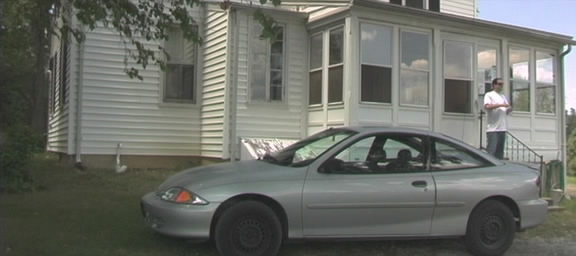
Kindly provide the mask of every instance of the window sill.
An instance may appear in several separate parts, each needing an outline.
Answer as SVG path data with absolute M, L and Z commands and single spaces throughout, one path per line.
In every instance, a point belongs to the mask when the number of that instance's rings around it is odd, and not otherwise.
M 443 112 L 444 117 L 445 116 L 456 117 L 476 118 L 477 118 L 476 114 L 474 113 L 459 113 L 447 112 Z
M 175 102 L 162 102 L 158 104 L 159 107 L 164 108 L 199 108 L 201 107 L 197 104 L 190 102 L 179 102 L 181 103 Z
M 254 108 L 263 107 L 269 108 L 284 109 L 288 109 L 289 106 L 288 105 L 285 101 L 250 101 L 252 102 L 248 102 L 247 105 L 249 107 L 256 107 Z
M 536 115 L 540 117 L 556 118 L 557 114 L 556 116 L 556 113 L 551 113 L 537 112 Z
M 401 103 L 400 108 L 409 109 L 423 109 L 430 110 L 430 107 L 425 105 L 414 105 L 406 104 L 402 104 Z
M 391 103 L 379 102 L 362 102 L 361 100 L 360 105 L 369 106 L 379 106 L 392 107 L 392 104 Z

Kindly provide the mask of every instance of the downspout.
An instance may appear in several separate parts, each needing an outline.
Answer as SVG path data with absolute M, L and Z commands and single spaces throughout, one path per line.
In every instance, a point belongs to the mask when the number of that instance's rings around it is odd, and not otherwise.
M 566 131 L 566 116 L 563 112 L 561 115 L 561 146 L 562 162 L 564 171 L 563 176 L 564 185 L 563 183 L 564 194 L 566 192 L 567 182 L 567 146 L 566 140 L 567 136 Z M 568 48 L 560 54 L 560 65 L 559 69 L 562 73 L 562 79 L 561 83 L 562 85 L 560 88 L 562 96 L 560 100 L 561 102 L 561 106 L 565 107 L 565 89 L 564 91 L 565 83 L 564 58 L 567 54 L 571 52 L 572 48 L 572 44 L 568 44 Z M 564 111 L 564 109 L 561 110 Z
M 237 89 L 238 83 L 237 79 L 238 65 L 238 48 L 239 34 L 237 30 L 238 24 L 238 14 L 236 9 L 230 9 L 230 23 L 232 27 L 227 29 L 233 34 L 228 38 L 232 39 L 232 42 L 228 41 L 228 45 L 231 45 L 231 50 L 232 52 L 229 64 L 230 66 L 230 83 L 229 94 L 230 92 L 229 102 L 230 106 L 229 111 L 228 128 L 229 126 L 229 141 L 228 139 L 229 146 L 228 148 L 230 161 L 235 163 L 237 156 L 239 142 L 236 138 L 237 132 L 236 133 L 237 121 Z
M 75 162 L 74 166 L 79 169 L 84 170 L 85 168 L 82 164 L 81 154 L 82 148 L 82 120 L 83 98 L 83 78 L 84 62 L 85 42 L 85 38 L 79 43 L 78 64 L 79 70 L 78 68 L 77 97 L 76 117 L 75 136 Z M 81 27 L 82 33 L 86 33 L 83 27 Z

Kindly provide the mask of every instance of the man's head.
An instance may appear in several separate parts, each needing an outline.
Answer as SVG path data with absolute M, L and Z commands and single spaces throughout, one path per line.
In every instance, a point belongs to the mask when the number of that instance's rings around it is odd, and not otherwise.
M 494 78 L 492 81 L 492 86 L 493 90 L 497 92 L 501 92 L 503 88 L 503 80 L 500 78 Z

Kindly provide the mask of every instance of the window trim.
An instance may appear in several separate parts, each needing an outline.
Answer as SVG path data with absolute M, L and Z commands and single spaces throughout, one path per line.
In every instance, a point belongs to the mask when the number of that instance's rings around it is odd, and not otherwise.
M 534 66 L 535 70 L 534 75 L 534 97 L 537 97 L 537 93 L 538 89 L 545 88 L 554 88 L 554 112 L 539 112 L 537 103 L 535 106 L 535 114 L 543 116 L 555 116 L 559 113 L 558 102 L 559 97 L 558 92 L 558 77 L 557 79 L 558 69 L 557 60 L 558 58 L 557 53 L 553 51 L 545 49 L 535 48 L 534 51 Z M 538 79 L 537 60 L 538 62 L 538 53 L 549 54 L 552 58 L 553 82 L 551 83 L 539 82 Z
M 534 85 L 532 81 L 535 76 L 532 70 L 534 67 L 533 61 L 534 61 L 533 53 L 533 49 L 529 47 L 525 46 L 510 44 L 506 50 L 508 63 L 506 63 L 506 69 L 511 70 L 512 64 L 510 58 L 512 49 L 520 50 L 524 50 L 528 52 L 528 61 L 527 59 L 528 67 L 528 80 L 520 79 L 513 79 L 513 73 L 509 72 L 508 77 L 509 81 L 508 98 L 512 107 L 512 113 L 517 114 L 529 114 L 533 112 L 533 101 Z M 514 96 L 514 91 L 523 91 L 528 89 L 528 98 L 529 102 L 528 106 L 528 110 L 519 110 L 515 107 Z M 514 90 L 513 85 L 514 82 L 523 82 L 528 84 L 529 87 L 518 90 Z
M 391 56 L 390 65 L 383 64 L 379 64 L 367 62 L 363 62 L 362 57 L 362 53 L 363 49 L 362 44 L 362 39 L 360 35 L 358 38 L 358 46 L 359 66 L 358 66 L 360 74 L 359 81 L 359 85 L 358 100 L 359 104 L 363 104 L 383 106 L 393 106 L 394 102 L 394 95 L 395 91 L 394 86 L 395 76 L 398 75 L 395 71 L 397 64 L 394 57 L 395 53 L 396 43 L 397 38 L 395 39 L 396 34 L 399 26 L 393 24 L 368 20 L 360 20 L 358 23 L 358 27 L 359 33 L 361 33 L 363 24 L 373 25 L 385 27 L 390 29 L 392 37 L 390 40 L 391 47 L 390 58 Z M 362 66 L 365 65 L 382 68 L 390 68 L 390 102 L 363 101 L 362 96 Z
M 313 37 L 319 36 L 321 40 L 322 49 L 320 57 L 320 62 L 321 62 L 320 66 L 316 68 L 312 68 L 312 63 L 311 59 L 312 55 L 310 53 L 310 48 L 308 51 L 309 56 L 308 61 L 308 77 L 307 81 L 308 87 L 307 94 L 308 98 L 307 100 L 307 104 L 309 108 L 318 108 L 323 106 L 323 99 L 324 85 L 324 64 L 325 66 L 324 59 L 324 40 L 324 31 L 320 31 L 313 33 L 308 36 L 308 41 L 310 45 Z M 311 73 L 318 72 L 320 72 L 321 81 L 320 86 L 320 103 L 310 104 L 310 77 Z
M 325 30 L 328 39 L 326 43 L 328 47 L 325 51 L 328 55 L 326 57 L 328 61 L 325 65 L 326 71 L 326 75 L 328 79 L 326 79 L 326 103 L 329 105 L 339 105 L 344 104 L 344 89 L 345 83 L 344 79 L 345 73 L 345 50 L 347 46 L 345 29 L 345 25 L 338 25 Z M 331 69 L 336 68 L 340 68 L 338 67 L 342 67 L 342 77 L 341 100 L 339 101 L 330 102 L 330 73 Z M 330 36 L 332 32 L 337 30 L 341 30 L 342 38 L 342 43 L 341 62 L 334 64 L 330 64 Z
M 431 31 L 427 30 L 420 30 L 402 27 L 400 27 L 398 33 L 398 55 L 399 53 L 398 62 L 398 83 L 397 87 L 398 105 L 402 107 L 426 108 L 430 107 L 433 101 L 432 94 L 432 87 L 433 81 L 432 66 L 434 65 L 433 56 L 433 51 L 435 50 L 433 47 L 433 35 Z M 428 69 L 403 68 L 402 65 L 403 50 L 404 48 L 402 42 L 404 32 L 407 32 L 417 34 L 424 34 L 429 36 L 428 47 Z M 427 104 L 425 105 L 412 104 L 402 103 L 400 95 L 400 86 L 402 82 L 402 70 L 414 71 L 419 72 L 427 72 L 428 76 L 427 93 Z
M 252 64 L 254 60 L 253 56 L 254 50 L 252 46 L 248 47 L 249 60 L 248 77 L 248 96 L 247 101 L 250 103 L 263 104 L 267 103 L 276 104 L 281 104 L 286 103 L 287 70 L 288 63 L 287 56 L 287 24 L 283 23 L 277 25 L 282 28 L 282 40 L 283 44 L 282 51 L 282 82 L 281 86 L 282 90 L 280 100 L 272 100 L 270 94 L 272 86 L 270 81 L 272 69 L 271 67 L 272 49 L 272 45 L 268 39 L 267 46 L 266 57 L 267 61 L 265 67 L 266 80 L 265 91 L 265 99 L 254 99 L 252 89 L 253 69 L 251 64 Z M 258 33 L 255 29 L 255 26 L 259 23 L 253 19 L 249 24 L 248 32 L 249 38 L 249 43 L 256 39 Z
M 475 65 L 474 60 L 476 59 L 475 55 L 476 43 L 472 41 L 458 40 L 450 38 L 443 38 L 442 41 L 442 83 L 442 114 L 448 116 L 468 116 L 470 117 L 475 115 L 473 101 L 475 92 L 474 87 L 476 82 L 474 69 Z M 470 65 L 470 70 L 469 77 L 452 76 L 446 75 L 446 47 L 447 43 L 453 43 L 464 44 L 470 47 L 470 54 L 471 58 L 469 59 Z M 468 96 L 470 100 L 468 103 L 468 107 L 470 108 L 470 112 L 460 113 L 462 112 L 450 112 L 446 111 L 446 101 L 447 99 L 445 91 L 446 91 L 446 80 L 470 81 L 469 87 L 470 91 Z
M 200 93 L 198 93 L 199 89 L 200 79 L 200 60 L 199 56 L 200 52 L 200 48 L 198 43 L 191 42 L 187 40 L 183 35 L 182 30 L 176 25 L 174 25 L 170 28 L 179 30 L 182 38 L 183 43 L 191 43 L 194 51 L 193 59 L 190 62 L 176 61 L 171 62 L 165 54 L 161 55 L 165 63 L 167 69 L 169 64 L 184 65 L 192 65 L 194 70 L 193 74 L 194 76 L 192 80 L 192 90 L 193 94 L 192 99 L 166 99 L 167 83 L 167 70 L 162 70 L 161 80 L 160 101 L 160 106 L 167 106 L 174 107 L 194 105 L 197 106 L 199 105 Z M 201 33 L 201 26 L 194 24 L 194 29 L 199 33 Z M 166 48 L 167 44 L 167 40 L 162 41 L 162 47 Z

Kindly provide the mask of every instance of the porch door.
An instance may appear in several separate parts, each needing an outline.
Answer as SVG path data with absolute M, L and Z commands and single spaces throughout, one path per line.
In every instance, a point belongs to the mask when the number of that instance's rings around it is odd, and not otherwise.
M 443 41 L 443 71 L 442 90 L 443 100 L 439 108 L 442 112 L 437 129 L 443 132 L 466 142 L 477 147 L 485 146 L 485 113 L 482 113 L 483 107 L 483 96 L 486 91 L 490 89 L 490 83 L 492 79 L 498 76 L 498 47 L 490 44 L 482 44 L 473 40 L 463 40 L 450 38 Z

